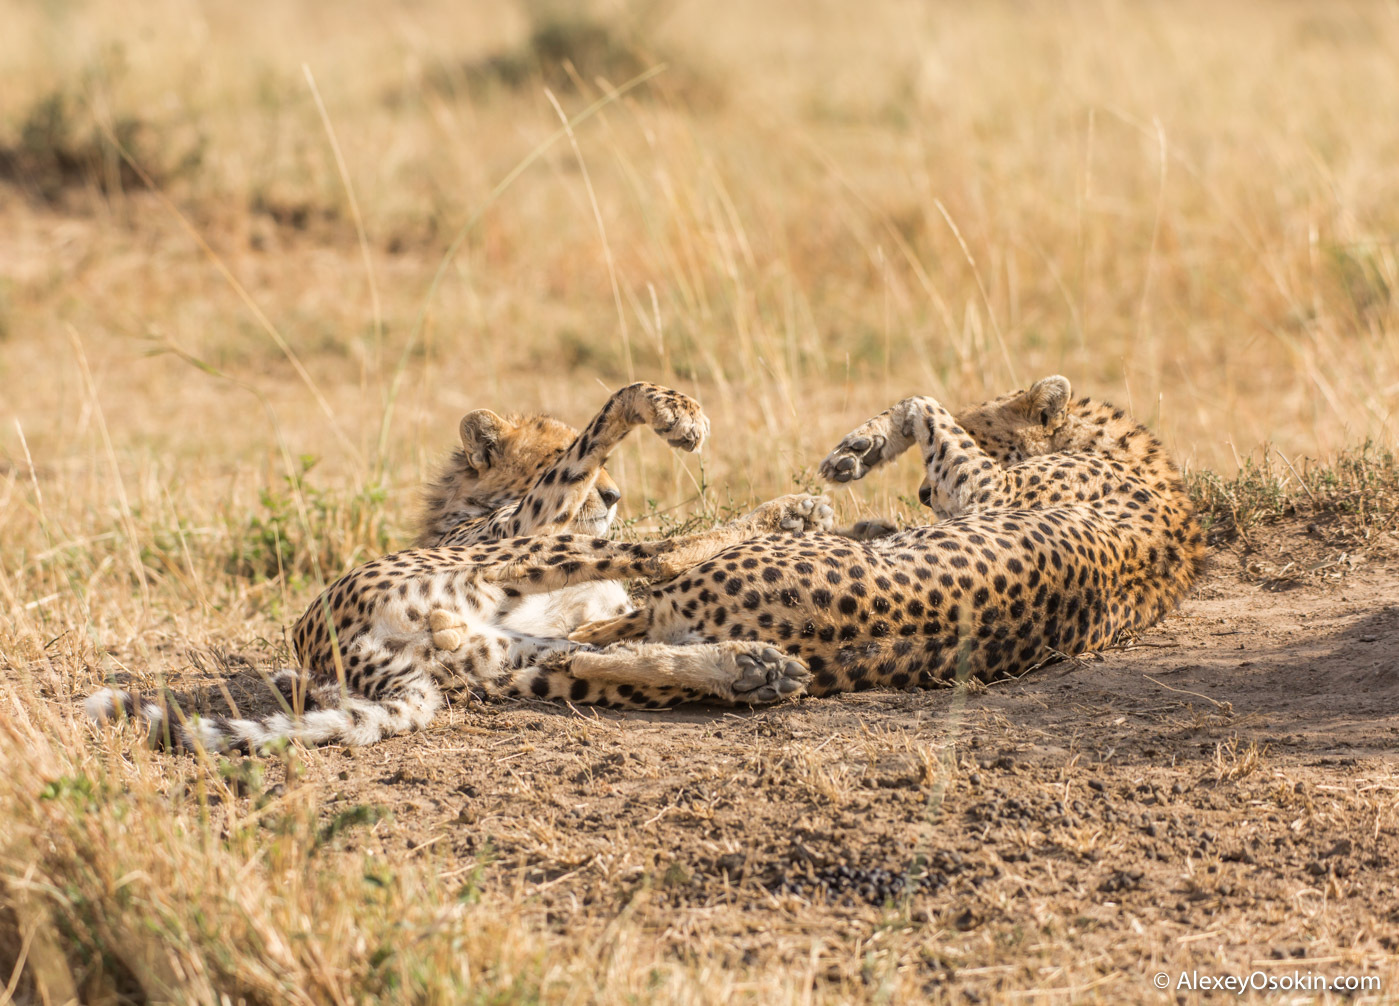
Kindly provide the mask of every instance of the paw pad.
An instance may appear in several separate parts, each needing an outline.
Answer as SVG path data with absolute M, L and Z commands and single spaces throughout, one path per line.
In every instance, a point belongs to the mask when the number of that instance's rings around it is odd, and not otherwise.
M 740 653 L 736 659 L 739 675 L 732 688 L 737 700 L 753 704 L 766 704 L 799 692 L 810 678 L 810 673 L 804 664 L 774 647 L 769 646 L 756 653 Z
M 886 441 L 884 436 L 876 434 L 860 434 L 847 437 L 821 464 L 820 474 L 828 480 L 842 483 L 862 478 L 867 471 L 881 461 Z

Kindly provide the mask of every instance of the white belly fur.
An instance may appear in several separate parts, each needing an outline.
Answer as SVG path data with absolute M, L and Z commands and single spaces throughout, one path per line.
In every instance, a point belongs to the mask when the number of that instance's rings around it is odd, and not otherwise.
M 549 593 L 528 595 L 520 599 L 516 605 L 498 617 L 497 625 L 510 631 L 533 636 L 563 637 L 585 622 L 611 618 L 633 609 L 625 588 L 619 581 L 601 581 L 579 584 Z

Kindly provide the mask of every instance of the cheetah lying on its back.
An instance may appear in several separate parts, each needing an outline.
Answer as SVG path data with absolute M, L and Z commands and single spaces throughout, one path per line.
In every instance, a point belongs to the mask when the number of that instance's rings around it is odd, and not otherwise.
M 637 555 L 608 544 L 578 542 L 537 561 L 506 566 L 509 575 L 531 584 L 556 586 L 603 576 L 649 575 L 657 579 L 642 610 L 578 629 L 571 638 L 596 645 L 644 637 L 636 652 L 659 643 L 767 642 L 807 665 L 807 694 L 942 683 L 963 673 L 984 680 L 1021 674 L 1054 654 L 1076 654 L 1104 647 L 1123 632 L 1152 624 L 1177 605 L 1198 575 L 1204 552 L 1202 533 L 1177 469 L 1152 434 L 1112 405 L 1072 397 L 1068 380 L 1055 375 L 1017 392 L 953 415 L 931 397 L 908 398 L 850 433 L 822 463 L 822 474 L 835 482 L 851 481 L 917 445 L 926 471 L 919 498 L 947 520 L 861 542 L 830 535 L 756 538 L 731 546 L 692 568 L 670 563 L 664 554 Z M 629 707 L 684 698 L 658 679 L 651 687 L 637 688 L 619 643 L 600 653 L 571 653 L 554 664 L 569 674 L 534 671 L 533 693 Z
M 499 696 L 523 694 L 516 684 L 522 669 L 551 656 L 590 648 L 565 638 L 579 624 L 629 612 L 626 590 L 615 577 L 549 587 L 513 586 L 479 567 L 473 546 L 500 541 L 490 554 L 522 562 L 585 541 L 604 548 L 620 493 L 602 466 L 619 441 L 635 426 L 648 425 L 673 446 L 696 451 L 708 434 L 708 421 L 692 398 L 654 385 L 638 383 L 617 391 L 581 434 L 545 416 L 502 418 L 486 410 L 470 413 L 460 422 L 461 445 L 427 489 L 416 547 L 363 564 L 330 586 L 298 621 L 294 631 L 295 651 L 309 679 L 288 671 L 276 678 L 290 711 L 261 719 L 192 718 L 171 724 L 174 742 L 217 750 L 233 746 L 260 747 L 280 739 L 363 744 L 427 724 L 443 701 L 443 690 L 469 689 Z M 811 496 L 789 496 L 765 505 L 748 516 L 689 540 L 683 553 L 696 562 L 747 536 L 830 524 L 830 507 Z M 783 676 L 790 661 L 765 646 L 744 643 L 685 654 L 723 664 L 734 680 L 731 698 L 747 692 L 764 701 L 797 686 Z M 147 718 L 154 740 L 166 732 L 165 712 L 159 704 L 106 688 L 89 697 L 86 710 L 100 722 L 122 712 Z

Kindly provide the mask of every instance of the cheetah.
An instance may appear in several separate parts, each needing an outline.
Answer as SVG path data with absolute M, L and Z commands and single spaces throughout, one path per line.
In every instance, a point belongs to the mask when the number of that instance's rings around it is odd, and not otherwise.
M 551 587 L 602 576 L 646 574 L 656 579 L 645 604 L 636 611 L 578 628 L 570 638 L 606 649 L 565 654 L 525 673 L 534 695 L 625 706 L 647 705 L 659 698 L 656 688 L 637 689 L 621 649 L 633 645 L 638 655 L 659 644 L 766 643 L 802 664 L 810 676 L 778 697 L 885 688 L 930 687 L 964 677 L 986 681 L 1023 674 L 1051 657 L 1099 650 L 1130 631 L 1150 626 L 1174 608 L 1190 589 L 1205 561 L 1202 531 L 1178 469 L 1153 434 L 1111 404 L 1073 397 L 1069 380 L 1058 375 L 954 415 L 930 397 L 907 398 L 854 430 L 823 460 L 820 471 L 829 482 L 850 483 L 917 445 L 925 470 L 918 497 L 941 521 L 892 533 L 876 521 L 868 541 L 824 534 L 746 539 L 687 569 L 667 564 L 666 557 L 583 543 L 509 570 L 523 582 Z M 708 697 L 729 700 L 722 688 Z
M 162 705 L 112 688 L 96 692 L 84 705 L 96 721 L 134 714 L 147 721 L 151 738 L 214 750 L 232 747 L 264 748 L 280 739 L 357 745 L 426 725 L 444 702 L 444 690 L 466 690 L 497 696 L 525 694 L 510 684 L 521 668 L 555 654 L 592 648 L 566 638 L 572 628 L 631 611 L 625 587 L 616 577 L 541 589 L 498 582 L 478 568 L 487 558 L 519 561 L 586 543 L 605 549 L 620 493 L 604 466 L 607 456 L 632 428 L 646 424 L 673 447 L 694 452 L 706 439 L 710 425 L 697 403 L 684 394 L 638 382 L 616 392 L 581 434 L 549 416 L 499 416 L 485 409 L 467 414 L 459 424 L 460 445 L 425 489 L 414 547 L 366 563 L 337 580 L 312 604 L 293 629 L 294 648 L 303 672 L 285 671 L 274 679 L 288 710 L 263 718 L 189 717 L 168 725 Z M 748 516 L 665 549 L 694 563 L 747 536 L 831 526 L 827 501 L 800 494 L 766 504 Z M 733 678 L 734 696 L 750 693 L 755 701 L 768 701 L 806 671 L 771 648 L 746 642 L 693 650 L 678 665 L 693 657 L 723 664 Z M 489 553 L 478 550 L 485 543 L 497 543 Z

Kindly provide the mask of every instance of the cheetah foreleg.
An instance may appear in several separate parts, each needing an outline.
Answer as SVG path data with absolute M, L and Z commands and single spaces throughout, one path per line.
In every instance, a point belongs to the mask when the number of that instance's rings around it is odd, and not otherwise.
M 560 638 L 551 638 L 517 635 L 510 638 L 505 660 L 509 667 L 516 668 L 528 666 L 560 655 L 572 653 L 590 648 L 585 644 Z
M 785 532 L 829 531 L 834 516 L 828 499 L 804 494 L 791 494 L 765 503 L 747 515 L 715 528 L 685 536 L 640 543 L 619 543 L 600 538 L 588 539 L 559 535 L 550 547 L 521 555 L 517 546 L 487 546 L 473 556 L 480 564 L 479 574 L 483 581 L 510 585 L 526 593 L 550 592 L 577 583 L 599 580 L 643 578 L 668 581 L 730 546 L 760 535 Z M 492 562 L 494 550 L 501 554 Z
M 640 381 L 616 391 L 565 452 L 546 468 L 513 511 L 499 515 L 495 537 L 537 536 L 560 533 L 572 523 L 591 490 L 608 455 L 632 429 L 645 424 L 672 446 L 687 451 L 697 451 L 709 434 L 709 421 L 695 400 L 679 392 Z
M 884 463 L 915 444 L 920 448 L 925 470 L 925 480 L 919 491 L 919 500 L 943 516 L 953 517 L 1003 503 L 1009 496 L 1005 471 L 982 450 L 945 407 L 929 396 L 907 398 L 849 434 L 821 464 L 821 474 L 830 481 L 844 482 L 863 477 L 871 468 Z
M 871 470 L 896 458 L 915 444 L 907 413 L 910 400 L 905 400 L 871 419 L 844 437 L 833 451 L 820 463 L 819 474 L 828 481 L 842 483 L 861 479 Z
M 931 397 L 906 399 L 899 406 L 905 410 L 906 421 L 919 447 L 925 467 L 925 479 L 919 490 L 919 500 L 945 517 L 955 517 L 1007 504 L 1012 496 L 1006 471 L 984 451 L 946 408 Z

